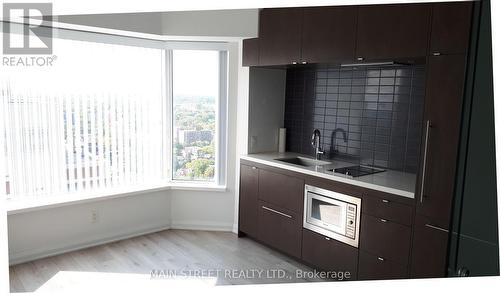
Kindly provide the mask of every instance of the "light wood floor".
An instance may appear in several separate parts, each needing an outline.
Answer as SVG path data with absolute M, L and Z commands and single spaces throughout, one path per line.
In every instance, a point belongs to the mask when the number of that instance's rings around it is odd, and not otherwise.
M 17 265 L 10 267 L 10 282 L 11 290 L 16 292 L 35 291 L 44 284 L 60 272 L 68 271 L 73 272 L 88 272 L 134 274 L 145 274 L 149 277 L 152 270 L 168 274 L 208 276 L 217 277 L 216 285 L 239 284 L 257 284 L 295 282 L 319 281 L 315 279 L 297 278 L 296 270 L 311 271 L 312 269 L 286 256 L 248 238 L 238 238 L 234 233 L 182 230 L 168 230 L 128 239 L 30 262 Z M 273 278 L 273 275 L 286 273 L 286 277 Z M 240 278 L 244 272 L 246 278 Z

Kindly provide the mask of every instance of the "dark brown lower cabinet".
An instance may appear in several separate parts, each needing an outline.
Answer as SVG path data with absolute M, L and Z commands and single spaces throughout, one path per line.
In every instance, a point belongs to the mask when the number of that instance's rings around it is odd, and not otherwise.
M 431 222 L 428 218 L 417 214 L 415 218 L 415 222 L 412 253 L 410 277 L 415 278 L 440 277 L 445 277 L 446 275 L 447 256 L 448 244 L 448 236 L 449 232 L 446 228 L 440 227 Z
M 343 243 L 314 232 L 307 229 L 303 229 L 302 236 L 302 259 L 309 264 L 319 269 L 326 271 L 334 271 L 338 273 L 342 272 L 343 273 L 349 272 L 351 278 L 346 278 L 346 280 L 357 280 L 357 271 L 358 249 L 349 245 Z
M 411 239 L 411 228 L 407 226 L 392 222 L 383 218 L 379 218 L 363 214 L 361 219 L 360 240 L 360 249 L 368 252 L 382 258 L 407 265 L 410 251 Z
M 364 251 L 360 250 L 359 255 L 359 262 L 358 279 L 361 280 L 389 279 L 407 278 L 408 274 L 408 269 L 407 265 L 406 265 L 377 256 Z
M 259 170 L 254 166 L 250 166 L 241 164 L 240 171 L 240 187 L 239 210 L 239 230 L 253 237 L 257 237 L 257 232 L 258 228 L 256 219 L 258 218 L 258 180 Z
M 258 239 L 263 242 L 279 250 L 295 257 L 300 258 L 301 254 L 301 240 L 302 226 L 301 215 L 281 208 L 275 205 L 263 201 L 259 201 L 258 220 Z

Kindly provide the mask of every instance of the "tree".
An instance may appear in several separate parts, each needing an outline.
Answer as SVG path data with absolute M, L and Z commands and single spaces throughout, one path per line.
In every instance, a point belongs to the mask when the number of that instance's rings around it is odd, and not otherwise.
M 187 163 L 186 164 L 186 168 L 192 170 L 191 175 L 192 177 L 205 178 L 209 178 L 213 177 L 214 172 L 215 168 L 214 170 L 213 160 L 202 158 L 200 158 Z

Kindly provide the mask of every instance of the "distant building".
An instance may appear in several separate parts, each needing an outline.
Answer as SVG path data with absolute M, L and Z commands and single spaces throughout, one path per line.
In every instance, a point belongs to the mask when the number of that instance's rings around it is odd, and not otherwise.
M 197 141 L 208 141 L 208 142 L 212 141 L 213 137 L 212 131 L 210 130 L 179 130 L 178 133 L 179 143 L 182 144 L 190 144 Z

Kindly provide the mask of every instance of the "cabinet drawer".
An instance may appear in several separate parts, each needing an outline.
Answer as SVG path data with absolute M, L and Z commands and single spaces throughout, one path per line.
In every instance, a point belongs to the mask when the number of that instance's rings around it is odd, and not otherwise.
M 373 216 L 385 219 L 389 221 L 398 223 L 410 226 L 412 222 L 413 212 L 413 207 L 394 202 L 388 199 L 370 196 L 365 196 L 363 200 L 362 208 L 362 212 Z
M 276 206 L 259 200 L 258 235 L 258 239 L 267 244 L 275 248 L 295 257 L 300 258 L 301 254 L 301 240 L 302 224 L 301 217 L 296 213 L 284 210 Z
M 407 266 L 409 255 L 411 236 L 411 228 L 406 226 L 383 219 L 364 214 L 361 217 L 360 242 L 360 249 L 361 249 L 385 259 L 401 263 Z
M 326 271 L 349 272 L 351 276 L 347 280 L 355 280 L 356 276 L 358 256 L 358 249 L 338 241 L 324 236 L 307 229 L 303 229 L 302 236 L 302 259 L 306 262 L 313 266 Z
M 281 208 L 297 213 L 301 214 L 303 207 L 304 181 L 298 178 L 260 169 L 259 172 L 259 199 L 275 205 Z
M 358 279 L 362 280 L 379 279 L 389 279 L 406 278 L 408 274 L 407 272 L 408 270 L 407 266 L 384 258 L 379 256 L 373 255 L 364 251 L 359 251 L 359 262 Z

